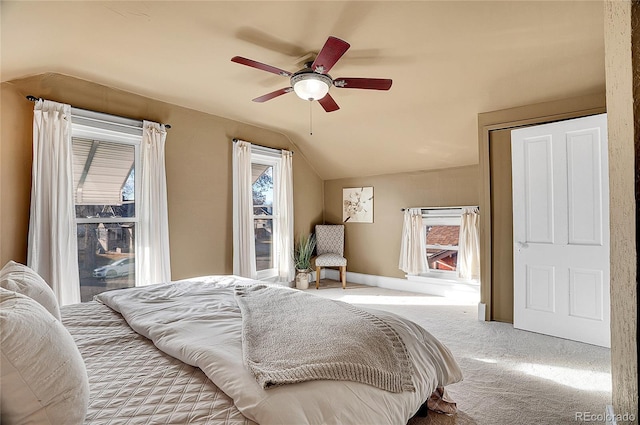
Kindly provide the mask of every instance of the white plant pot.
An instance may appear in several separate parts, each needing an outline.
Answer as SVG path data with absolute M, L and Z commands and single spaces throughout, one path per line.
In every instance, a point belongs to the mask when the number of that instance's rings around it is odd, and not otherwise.
M 296 284 L 296 288 L 299 289 L 303 290 L 308 289 L 309 285 L 309 278 L 310 272 L 307 270 L 297 270 L 296 278 L 295 280 Z

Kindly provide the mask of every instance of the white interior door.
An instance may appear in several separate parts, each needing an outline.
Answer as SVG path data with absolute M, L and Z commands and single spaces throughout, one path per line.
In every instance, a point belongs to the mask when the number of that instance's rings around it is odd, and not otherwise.
M 514 327 L 606 347 L 610 346 L 609 239 L 609 205 L 606 114 L 603 114 L 514 130 L 511 134 L 512 152 L 514 247 Z

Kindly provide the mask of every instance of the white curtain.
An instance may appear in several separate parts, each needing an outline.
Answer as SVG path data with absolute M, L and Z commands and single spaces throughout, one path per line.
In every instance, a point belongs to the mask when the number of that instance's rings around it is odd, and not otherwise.
M 277 189 L 278 197 L 278 217 L 279 221 L 278 244 L 280 251 L 278 259 L 278 277 L 281 282 L 292 282 L 295 276 L 295 269 L 293 259 L 293 240 L 294 236 L 293 231 L 294 226 L 293 205 L 293 187 L 292 164 L 292 152 L 283 150 L 281 156 L 278 185 Z
M 165 126 L 154 122 L 143 121 L 143 131 L 140 156 L 140 172 L 135 176 L 140 179 L 140 199 L 136 201 L 138 221 L 135 231 L 136 235 L 136 285 L 141 286 L 171 281 L 168 217 L 165 162 L 165 151 L 166 131 Z
M 416 208 L 405 209 L 399 265 L 399 268 L 408 274 L 419 274 L 429 271 L 426 254 L 426 233 L 423 224 L 421 209 Z
M 257 277 L 255 258 L 255 242 L 253 216 L 252 179 L 251 150 L 251 144 L 243 141 L 235 141 L 233 145 L 233 260 L 233 274 L 253 279 Z
M 27 265 L 34 270 L 47 281 L 52 288 L 61 306 L 80 302 L 77 238 L 73 189 L 72 151 L 71 138 L 71 106 L 45 100 L 40 100 L 35 103 L 33 127 L 33 157 L 31 199 Z
M 480 238 L 479 234 L 480 230 L 480 217 L 477 208 L 465 208 L 462 215 L 461 222 L 459 240 L 459 247 L 457 268 L 459 277 L 465 279 L 479 279 L 480 269 Z

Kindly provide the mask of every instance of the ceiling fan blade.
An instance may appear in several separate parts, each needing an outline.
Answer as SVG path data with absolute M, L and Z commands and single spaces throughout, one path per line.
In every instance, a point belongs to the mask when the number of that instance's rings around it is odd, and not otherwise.
M 390 90 L 392 83 L 392 79 L 357 78 L 336 78 L 333 82 L 334 86 L 341 88 L 369 89 L 376 90 Z
M 290 92 L 294 90 L 291 86 L 286 88 L 280 89 L 275 91 L 256 98 L 252 99 L 252 101 L 260 103 L 270 100 L 274 98 Z
M 318 73 L 325 74 L 330 70 L 349 48 L 350 44 L 345 41 L 335 37 L 330 36 L 316 58 L 311 67 L 311 69 Z
M 237 56 L 236 56 L 231 59 L 231 61 L 251 67 L 279 75 L 288 77 L 291 76 L 291 73 L 282 69 L 265 64 L 249 59 Z
M 326 112 L 332 112 L 337 110 L 340 109 L 335 100 L 331 97 L 329 93 L 327 93 L 324 97 L 318 100 L 318 101 L 323 108 Z

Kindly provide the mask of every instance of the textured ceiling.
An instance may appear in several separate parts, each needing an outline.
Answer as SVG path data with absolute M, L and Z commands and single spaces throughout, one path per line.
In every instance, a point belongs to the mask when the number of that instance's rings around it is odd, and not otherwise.
M 272 129 L 287 135 L 324 179 L 372 175 L 477 164 L 477 113 L 605 91 L 602 1 L 445 1 L 316 2 L 308 1 L 261 1 L 47 2 L 4 0 L 1 4 L 1 79 L 5 81 L 45 72 L 66 74 L 204 112 Z M 261 104 L 250 99 L 289 85 L 289 79 L 230 62 L 236 54 L 290 71 L 299 70 L 299 57 L 319 50 L 330 35 L 349 41 L 351 48 L 330 72 L 333 77 L 393 78 L 393 86 L 389 92 L 331 88 L 331 94 L 342 109 L 328 114 L 315 102 L 310 105 L 291 93 Z M 313 135 L 309 135 L 311 106 Z

